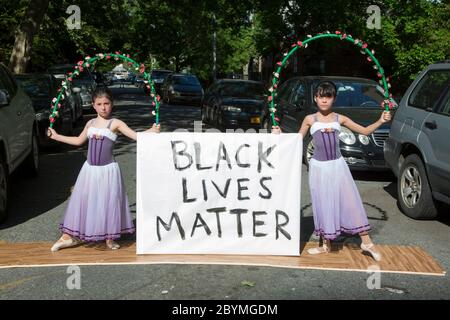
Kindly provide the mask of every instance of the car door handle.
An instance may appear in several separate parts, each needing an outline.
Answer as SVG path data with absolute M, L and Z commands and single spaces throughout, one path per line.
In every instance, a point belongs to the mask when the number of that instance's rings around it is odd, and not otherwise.
M 425 126 L 429 129 L 433 130 L 437 128 L 437 124 L 436 121 L 432 120 L 434 121 L 429 121 L 425 122 Z

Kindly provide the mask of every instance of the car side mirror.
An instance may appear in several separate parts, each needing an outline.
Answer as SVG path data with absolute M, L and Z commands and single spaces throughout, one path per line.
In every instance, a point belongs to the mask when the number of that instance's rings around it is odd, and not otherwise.
M 6 90 L 2 89 L 0 89 L 0 106 L 4 106 L 9 105 L 9 94 Z
M 74 93 L 80 93 L 81 92 L 81 88 L 77 87 L 73 87 L 72 90 Z

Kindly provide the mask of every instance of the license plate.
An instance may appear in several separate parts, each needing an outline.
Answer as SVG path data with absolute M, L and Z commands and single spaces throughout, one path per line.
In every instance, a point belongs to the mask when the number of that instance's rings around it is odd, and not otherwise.
M 254 124 L 259 124 L 260 122 L 260 117 L 252 117 L 250 120 L 251 123 Z

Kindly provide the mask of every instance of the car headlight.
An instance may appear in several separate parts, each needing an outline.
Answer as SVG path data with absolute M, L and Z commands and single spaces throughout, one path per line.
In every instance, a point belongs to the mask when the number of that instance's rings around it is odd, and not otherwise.
M 221 107 L 223 108 L 222 109 L 225 111 L 237 112 L 241 112 L 241 108 L 233 106 L 229 106 L 225 105 Z
M 368 145 L 370 143 L 369 138 L 369 137 L 365 135 L 359 134 L 358 137 L 359 141 L 364 145 Z
M 341 131 L 339 135 L 339 139 L 346 144 L 351 145 L 355 143 L 356 142 L 356 138 L 353 132 L 347 128 L 345 127 L 341 127 Z

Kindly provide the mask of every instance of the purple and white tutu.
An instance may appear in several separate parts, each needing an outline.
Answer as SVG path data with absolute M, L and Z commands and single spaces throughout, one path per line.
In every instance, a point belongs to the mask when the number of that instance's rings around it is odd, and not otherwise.
M 326 239 L 333 240 L 337 238 L 341 233 L 353 234 L 357 234 L 371 230 L 361 198 L 348 166 L 339 151 L 339 137 L 340 125 L 338 121 L 329 123 L 317 122 L 316 120 L 311 127 L 311 132 L 314 142 L 314 155 L 310 162 L 309 169 L 309 180 L 315 229 L 315 234 L 321 236 Z
M 127 197 L 119 165 L 113 160 L 112 151 L 117 135 L 110 130 L 108 124 L 108 128 L 99 128 L 89 127 L 88 132 L 89 141 L 88 158 L 82 167 L 73 190 L 64 218 L 60 225 L 60 231 L 85 241 L 97 241 L 120 238 L 121 234 L 133 233 L 135 229 L 132 221 Z

